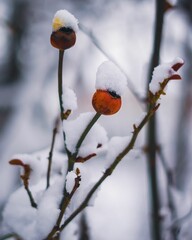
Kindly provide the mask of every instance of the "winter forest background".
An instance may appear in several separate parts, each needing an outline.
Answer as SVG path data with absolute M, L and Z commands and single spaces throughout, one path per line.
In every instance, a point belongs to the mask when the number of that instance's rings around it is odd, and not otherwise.
M 65 53 L 64 76 L 77 95 L 79 109 L 73 113 L 73 118 L 84 112 L 93 111 L 91 99 L 95 89 L 95 76 L 98 66 L 108 58 L 115 61 L 126 73 L 132 86 L 142 99 L 146 94 L 149 66 L 152 50 L 154 36 L 155 0 L 99 0 L 95 1 L 87 0 L 32 0 L 0 0 L 0 165 L 0 211 L 2 212 L 9 196 L 20 185 L 19 172 L 8 164 L 13 154 L 20 153 L 31 153 L 50 146 L 54 122 L 59 110 L 57 95 L 57 52 L 50 44 L 49 40 L 52 27 L 52 19 L 56 11 L 60 9 L 67 9 L 77 17 L 81 26 L 78 32 L 76 46 Z M 170 83 L 167 94 L 162 100 L 162 104 L 156 115 L 157 142 L 161 147 L 160 154 L 156 154 L 159 203 L 159 218 L 161 223 L 162 239 L 192 240 L 192 163 L 191 159 L 192 149 L 192 22 L 192 2 L 188 0 L 180 0 L 174 2 L 175 8 L 165 12 L 160 55 L 160 62 L 168 62 L 178 56 L 184 58 L 185 64 L 181 72 L 182 81 Z M 123 161 L 111 177 L 104 182 L 95 201 L 94 207 L 88 207 L 84 213 L 84 234 L 79 237 L 75 236 L 74 239 L 93 240 L 141 240 L 157 239 L 152 237 L 151 223 L 153 218 L 151 203 L 151 196 L 149 184 L 147 156 L 142 149 L 146 148 L 146 127 L 137 141 L 135 148 L 137 152 Z M 139 117 L 143 110 L 144 104 L 138 101 L 132 92 L 127 90 L 121 111 L 112 117 L 104 116 L 98 121 L 107 129 L 109 139 L 113 136 L 126 136 L 131 132 L 134 121 Z M 0 235 L 7 232 L 2 222 L 0 226 Z M 171 234 L 174 230 L 178 234 Z

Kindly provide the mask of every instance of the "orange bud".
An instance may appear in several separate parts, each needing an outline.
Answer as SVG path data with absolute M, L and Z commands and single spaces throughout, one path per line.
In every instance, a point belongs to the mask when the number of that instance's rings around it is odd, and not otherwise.
M 104 90 L 97 90 L 94 94 L 92 100 L 92 104 L 96 112 L 97 112 L 104 115 L 112 115 L 119 111 L 119 110 L 121 107 L 121 97 L 114 92 L 112 92 Z
M 50 38 L 50 41 L 53 47 L 54 47 L 61 50 L 65 50 L 72 47 L 75 44 L 76 40 L 76 34 L 71 28 L 67 28 L 63 27 L 56 31 L 53 31 Z

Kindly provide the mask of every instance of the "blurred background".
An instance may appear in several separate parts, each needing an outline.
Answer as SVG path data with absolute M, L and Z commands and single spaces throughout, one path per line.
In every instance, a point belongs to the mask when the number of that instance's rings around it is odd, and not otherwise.
M 52 20 L 56 11 L 60 9 L 66 9 L 77 17 L 81 27 L 77 35 L 77 41 L 76 46 L 66 52 L 64 63 L 64 84 L 74 89 L 77 95 L 78 103 L 78 110 L 74 112 L 72 117 L 76 117 L 80 112 L 93 111 L 91 99 L 95 89 L 95 77 L 98 66 L 109 58 L 118 64 L 128 77 L 129 84 L 141 98 L 146 96 L 148 70 L 152 49 L 154 34 L 155 4 L 154 0 L 62 0 L 0 0 L 0 166 L 0 209 L 1 213 L 10 194 L 19 186 L 19 176 L 8 163 L 12 155 L 18 153 L 29 153 L 50 146 L 54 121 L 59 109 L 57 95 L 57 73 L 58 51 L 51 46 L 49 40 L 52 29 Z M 171 82 L 157 114 L 157 139 L 163 150 L 164 162 L 157 158 L 158 183 L 162 228 L 162 239 L 172 239 L 169 233 L 174 221 L 177 223 L 178 239 L 190 240 L 192 235 L 191 227 L 192 221 L 192 158 L 192 111 L 191 107 L 192 97 L 192 4 L 191 0 L 179 0 L 172 3 L 176 6 L 165 13 L 164 20 L 163 35 L 160 58 L 160 62 L 169 62 L 178 56 L 184 59 L 185 64 L 181 72 L 183 81 Z M 136 157 L 125 159 L 112 176 L 103 185 L 93 208 L 88 208 L 86 212 L 87 236 L 81 239 L 100 240 L 141 240 L 152 240 L 150 222 L 151 216 L 150 193 L 148 181 L 148 172 L 145 153 L 139 151 Z M 131 133 L 133 124 L 145 109 L 144 103 L 135 98 L 133 92 L 128 89 L 123 97 L 123 105 L 121 111 L 114 116 L 103 116 L 99 121 L 107 130 L 109 138 L 113 136 L 125 136 Z M 136 144 L 136 149 L 140 149 L 145 146 L 145 131 L 143 131 Z M 171 219 L 169 201 L 170 191 L 174 204 L 175 219 Z M 174 180 L 174 184 L 168 182 L 165 169 L 170 170 Z

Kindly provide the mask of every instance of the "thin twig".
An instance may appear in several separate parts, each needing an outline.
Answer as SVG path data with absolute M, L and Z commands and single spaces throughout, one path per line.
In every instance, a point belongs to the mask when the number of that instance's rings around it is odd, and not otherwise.
M 46 240 L 48 240 L 52 239 L 52 238 L 55 234 L 59 234 L 60 230 L 59 232 L 61 222 L 66 209 L 70 202 L 74 194 L 80 185 L 81 177 L 82 176 L 78 176 L 75 178 L 75 182 L 72 190 L 70 194 L 67 194 L 67 196 L 65 196 L 65 200 L 64 204 L 63 204 L 59 215 L 56 223 L 52 230 L 47 237 Z
M 71 154 L 67 148 L 66 143 L 66 136 L 64 130 L 63 131 L 63 135 L 65 147 L 68 157 L 68 166 L 67 173 L 73 170 L 74 164 L 79 151 L 79 149 L 82 143 L 90 130 L 96 122 L 101 115 L 101 114 L 96 113 L 92 120 L 90 122 L 86 127 L 79 139 L 78 141 L 75 149 L 76 149 L 74 154 Z M 59 50 L 59 55 L 58 74 L 58 87 L 59 99 L 61 115 L 61 119 L 62 121 L 66 120 L 66 116 L 63 105 L 63 101 L 62 97 L 63 93 L 62 87 L 63 83 L 62 75 L 63 61 L 64 52 L 63 50 Z M 66 190 L 66 182 L 65 180 L 63 192 L 63 196 L 61 201 L 60 206 L 61 211 L 59 216 L 57 222 L 56 226 L 52 229 L 52 231 L 49 236 L 51 236 L 53 232 L 55 232 L 60 224 L 61 221 L 67 207 L 69 203 L 69 195 Z
M 37 205 L 29 188 L 29 181 L 31 170 L 30 166 L 29 164 L 25 164 L 19 159 L 13 159 L 9 161 L 10 164 L 16 166 L 21 166 L 23 168 L 24 172 L 21 176 L 20 174 L 20 176 L 23 182 L 24 187 L 29 197 L 30 202 L 32 207 L 37 208 Z
M 85 138 L 93 126 L 97 121 L 100 117 L 101 115 L 100 113 L 96 113 L 92 119 L 83 132 L 80 137 L 76 145 L 75 150 L 74 156 L 76 157 L 78 155 L 79 149 L 81 146 Z
M 152 204 L 152 218 L 151 225 L 152 223 L 151 229 L 153 234 L 153 238 L 156 240 L 160 240 L 160 231 L 159 210 L 159 205 L 158 186 L 157 182 L 156 161 L 156 148 L 157 144 L 156 129 L 156 121 L 155 117 L 156 116 L 152 117 L 149 123 L 147 134 L 147 146 L 149 147 L 148 156 L 148 160 L 149 176 L 151 192 L 152 200 L 151 198 Z M 156 15 L 155 24 L 154 37 L 153 48 L 150 66 L 148 76 L 147 90 L 151 79 L 152 74 L 154 67 L 156 67 L 159 63 L 159 59 L 163 27 L 163 23 L 165 4 L 164 0 L 156 0 Z
M 53 131 L 52 138 L 51 146 L 48 158 L 48 162 L 47 177 L 47 184 L 46 189 L 48 189 L 50 185 L 50 177 L 51 173 L 52 159 L 55 142 L 57 132 L 58 134 L 59 122 L 59 118 L 57 117 L 55 121 L 54 127 Z
M 64 50 L 59 50 L 59 57 L 58 72 L 58 90 L 59 98 L 60 110 L 61 120 L 63 120 L 64 109 L 63 102 L 63 97 L 62 99 L 63 93 L 63 79 L 62 74 L 63 68 L 63 64 Z
M 125 76 L 127 80 L 127 85 L 132 94 L 133 94 L 138 101 L 140 103 L 144 103 L 144 100 L 146 99 L 142 99 L 140 95 L 136 90 L 130 79 L 127 75 L 127 74 L 123 69 L 112 56 L 105 51 L 92 31 L 91 31 L 82 24 L 80 22 L 79 27 L 83 33 L 87 35 L 90 38 L 92 42 L 104 55 L 120 69 Z
M 62 121 L 66 120 L 66 115 L 63 103 L 63 62 L 64 54 L 64 50 L 59 50 L 59 55 L 58 72 L 58 91 L 59 99 L 60 109 L 60 113 L 61 121 L 64 122 Z M 63 136 L 65 149 L 69 160 L 69 157 L 70 159 L 71 154 L 66 145 L 66 137 L 64 129 L 63 131 Z
M 25 189 L 29 197 L 30 202 L 32 207 L 35 208 L 37 208 L 37 205 L 33 197 L 32 193 L 29 188 L 29 186 L 25 186 Z
M 68 172 L 73 170 L 74 164 L 76 160 L 77 154 L 78 156 L 79 149 L 85 138 L 93 126 L 101 115 L 102 114 L 96 113 L 81 135 L 76 145 L 76 150 L 74 154 L 68 159 L 69 164 L 68 167 Z M 71 194 L 68 193 L 66 189 L 66 181 L 65 181 L 63 193 L 63 196 L 60 205 L 60 210 L 61 210 L 57 220 L 57 222 L 56 224 L 48 236 L 49 237 L 48 239 L 55 234 L 58 230 L 66 209 L 73 195 L 75 191 L 71 191 L 74 192 Z
M 73 169 L 74 164 L 76 161 L 77 156 L 79 152 L 79 150 L 84 140 L 91 129 L 97 121 L 101 115 L 100 113 L 96 113 L 89 123 L 84 130 L 81 135 L 75 147 L 75 151 L 71 156 L 69 159 L 69 171 L 72 171 Z
M 125 149 L 118 155 L 110 166 L 104 173 L 103 175 L 88 193 L 85 199 L 75 211 L 65 220 L 64 224 L 60 227 L 60 231 L 62 231 L 78 214 L 87 206 L 89 201 L 95 192 L 100 186 L 104 181 L 105 179 L 111 175 L 117 166 L 121 161 L 124 157 L 126 155 L 130 152 L 131 149 L 133 149 L 135 142 L 139 133 L 144 126 L 149 120 L 153 114 L 154 114 L 157 109 L 159 105 L 158 106 L 150 109 L 147 115 L 146 115 L 138 126 L 139 127 L 134 127 L 134 129 L 132 137 L 129 143 Z

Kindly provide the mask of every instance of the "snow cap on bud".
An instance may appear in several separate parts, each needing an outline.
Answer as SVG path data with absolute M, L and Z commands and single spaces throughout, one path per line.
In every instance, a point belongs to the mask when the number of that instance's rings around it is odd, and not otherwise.
M 76 32 L 77 32 L 78 28 L 78 21 L 71 13 L 66 10 L 59 10 L 59 12 L 58 10 L 54 16 L 52 24 L 53 31 L 56 31 L 64 27 L 67 28 L 69 28 Z
M 61 10 L 57 11 L 53 19 L 52 25 L 52 29 L 53 31 L 51 35 L 50 41 L 53 47 L 57 48 L 61 50 L 65 50 L 71 47 L 75 44 L 76 40 L 76 32 L 78 29 L 78 20 L 70 13 L 66 10 Z
M 110 61 L 105 61 L 99 66 L 96 75 L 96 89 L 102 90 L 106 90 L 111 92 L 115 92 L 117 95 L 122 96 L 124 91 L 126 88 L 127 83 L 125 75 L 122 72 L 117 66 Z
M 96 77 L 96 89 L 97 89 L 92 99 L 92 104 L 96 112 L 106 115 L 110 115 L 114 114 L 120 110 L 121 106 L 121 97 L 123 93 L 126 88 L 126 79 L 124 75 L 113 63 L 109 61 L 106 61 L 100 65 L 97 72 Z

